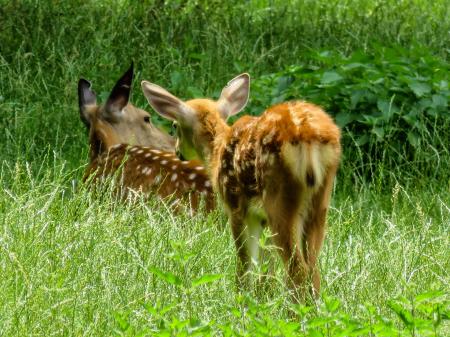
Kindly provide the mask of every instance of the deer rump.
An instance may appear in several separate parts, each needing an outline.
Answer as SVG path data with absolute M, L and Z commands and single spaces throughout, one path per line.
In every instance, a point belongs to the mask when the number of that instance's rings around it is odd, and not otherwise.
M 339 131 L 330 118 L 319 108 L 312 104 L 304 102 L 290 102 L 274 106 L 269 109 L 260 117 L 243 116 L 233 125 L 231 133 L 219 153 L 220 162 L 215 165 L 218 169 L 216 175 L 215 180 L 224 199 L 232 208 L 240 208 L 245 205 L 239 205 L 239 200 L 244 194 L 247 200 L 252 199 L 252 204 L 261 204 L 259 198 L 264 198 L 267 193 L 271 194 L 275 193 L 284 186 L 294 203 L 297 193 L 312 197 L 323 186 L 325 178 L 330 170 L 335 170 L 340 157 Z M 309 203 L 307 199 L 300 202 L 305 206 Z

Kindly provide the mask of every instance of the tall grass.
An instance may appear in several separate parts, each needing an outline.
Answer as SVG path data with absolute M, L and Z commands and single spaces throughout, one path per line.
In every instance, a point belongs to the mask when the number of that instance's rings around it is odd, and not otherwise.
M 104 96 L 120 73 L 134 60 L 137 64 L 137 80 L 148 79 L 169 87 L 182 97 L 215 94 L 236 72 L 249 71 L 256 80 L 260 75 L 274 72 L 299 62 L 308 62 L 311 49 L 333 49 L 345 54 L 357 49 L 370 50 L 376 42 L 389 46 L 417 44 L 448 60 L 449 31 L 450 23 L 446 1 L 347 1 L 226 1 L 166 1 L 164 7 L 161 1 L 66 1 L 2 1 L 0 8 L 0 107 L 3 117 L 0 122 L 5 131 L 0 136 L 3 154 L 13 161 L 20 153 L 29 159 L 38 158 L 47 151 L 61 151 L 75 167 L 80 164 L 80 153 L 84 148 L 83 128 L 77 119 L 76 94 L 76 81 L 82 76 L 93 81 L 95 88 Z M 133 100 L 140 106 L 147 107 L 136 85 Z M 181 72 L 182 80 L 177 80 Z
M 65 167 L 58 166 L 46 177 L 37 179 L 32 168 L 19 164 L 9 172 L 3 167 L 0 183 L 11 186 L 0 191 L 0 274 L 0 335 L 112 335 L 122 319 L 136 327 L 151 327 L 159 321 L 148 310 L 159 310 L 166 306 L 174 306 L 166 313 L 182 320 L 199 320 L 214 329 L 224 326 L 245 330 L 253 325 L 243 316 L 235 316 L 244 306 L 235 289 L 235 250 L 224 215 L 220 210 L 207 216 L 201 213 L 194 217 L 176 217 L 155 202 L 144 202 L 131 205 L 116 202 L 106 193 L 102 199 L 94 198 L 81 188 L 75 191 Z M 423 190 L 406 190 L 398 184 L 388 195 L 383 196 L 368 187 L 353 196 L 337 191 L 330 211 L 328 236 L 319 262 L 322 273 L 322 292 L 340 299 L 342 311 L 355 317 L 364 316 L 364 304 L 371 304 L 387 319 L 395 318 L 385 303 L 400 295 L 408 297 L 427 291 L 448 291 L 450 197 L 435 192 L 434 186 Z M 264 312 L 261 317 L 284 320 L 289 317 L 290 298 L 284 286 L 284 275 L 280 260 L 272 258 L 272 264 L 255 270 L 256 275 L 268 267 L 270 276 L 262 288 L 258 287 L 249 295 Z M 192 281 L 211 274 L 220 276 L 212 282 L 192 288 Z M 154 271 L 165 273 L 168 280 L 162 280 Z M 276 251 L 268 245 L 267 250 L 277 257 Z M 13 181 L 5 182 L 5 176 L 13 177 Z
M 284 286 L 284 273 L 278 260 L 254 272 L 271 271 L 267 285 L 241 297 L 234 289 L 235 251 L 223 211 L 193 217 L 173 216 L 156 199 L 131 205 L 118 203 L 107 193 L 101 198 L 96 198 L 78 184 L 87 156 L 87 136 L 78 115 L 76 84 L 80 76 L 90 79 L 103 100 L 120 74 L 134 60 L 137 68 L 136 83 L 145 78 L 166 86 L 182 97 L 213 95 L 235 74 L 247 70 L 256 79 L 300 63 L 317 66 L 317 62 L 309 58 L 312 50 L 330 50 L 347 55 L 356 50 L 370 51 L 381 45 L 390 47 L 415 45 L 448 62 L 450 20 L 446 1 L 356 1 L 164 1 L 92 1 L 0 1 L 0 335 L 91 335 L 136 334 L 140 327 L 149 327 L 154 332 L 170 323 L 161 314 L 165 306 L 172 322 L 187 320 L 207 325 L 213 333 L 249 335 L 262 320 L 270 318 L 282 323 L 291 317 L 289 297 Z M 411 298 L 425 291 L 443 290 L 448 301 L 450 182 L 435 179 L 444 176 L 421 171 L 422 167 L 448 170 L 448 151 L 442 150 L 437 157 L 428 146 L 419 146 L 417 158 L 430 158 L 428 164 L 409 162 L 415 169 L 394 167 L 388 157 L 367 164 L 375 169 L 371 181 L 358 174 L 355 157 L 359 148 L 355 146 L 342 164 L 330 212 L 328 236 L 320 260 L 324 293 L 339 299 L 344 313 L 367 320 L 363 305 L 371 302 L 380 317 L 393 320 L 395 327 L 404 327 L 387 305 L 388 300 L 402 295 Z M 433 138 L 443 149 L 448 142 L 448 133 L 436 128 Z M 148 108 L 136 84 L 132 101 L 141 107 Z M 219 275 L 202 285 L 191 285 L 203 275 Z M 435 335 L 445 335 L 449 325 L 439 328 Z M 309 313 L 309 319 L 320 312 L 319 305 Z M 401 334 L 408 335 L 408 328 L 401 328 Z M 373 143 L 377 147 L 389 146 L 385 143 Z M 275 322 L 264 321 L 263 328 Z

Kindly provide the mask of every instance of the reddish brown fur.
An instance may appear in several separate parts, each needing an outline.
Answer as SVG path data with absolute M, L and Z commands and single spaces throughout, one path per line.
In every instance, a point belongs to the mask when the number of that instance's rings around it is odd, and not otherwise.
M 108 150 L 112 145 L 130 143 L 144 146 L 148 146 L 156 149 L 173 152 L 175 148 L 175 140 L 169 135 L 156 128 L 150 121 L 150 115 L 145 111 L 136 107 L 129 102 L 123 109 L 121 119 L 117 120 L 112 120 L 109 116 L 110 114 L 106 111 L 105 106 L 94 105 L 85 107 L 84 114 L 89 116 L 90 123 L 89 128 L 90 158 L 94 159 L 99 155 Z M 148 118 L 148 122 L 144 122 L 144 118 Z
M 312 275 L 315 292 L 320 290 L 320 276 L 315 264 L 324 238 L 325 220 L 333 181 L 339 160 L 340 152 L 340 134 L 338 129 L 329 117 L 319 108 L 311 104 L 302 102 L 280 104 L 270 108 L 260 117 L 242 117 L 230 128 L 225 128 L 221 142 L 214 144 L 210 167 L 214 184 L 218 189 L 230 213 L 233 231 L 241 261 L 245 271 L 250 257 L 241 238 L 249 237 L 244 232 L 244 220 L 251 213 L 252 203 L 261 204 L 266 215 L 276 243 L 281 249 L 281 255 L 286 265 L 290 279 L 297 288 L 306 282 L 308 274 Z M 322 177 L 313 177 L 321 171 L 311 167 L 311 163 L 306 163 L 306 172 L 294 172 L 291 162 L 302 158 L 287 158 L 282 149 L 284 144 L 290 144 L 294 147 L 304 146 L 309 151 L 312 143 L 319 147 L 330 146 L 331 158 L 326 158 L 327 163 Z M 298 118 L 299 127 L 294 123 L 290 111 L 294 111 L 294 118 Z
M 263 226 L 267 223 L 274 235 L 273 240 L 278 247 L 289 277 L 289 283 L 303 299 L 309 280 L 313 283 L 313 293 L 318 294 L 320 286 L 320 277 L 316 262 L 324 237 L 326 216 L 334 179 L 340 158 L 340 131 L 331 118 L 320 108 L 310 103 L 298 101 L 279 104 L 268 109 L 259 117 L 244 116 L 229 127 L 225 121 L 227 117 L 240 111 L 245 105 L 248 95 L 249 76 L 244 73 L 228 83 L 218 101 L 199 99 L 183 102 L 158 86 L 144 81 L 142 87 L 149 102 L 164 117 L 174 119 L 179 123 L 179 146 L 184 155 L 193 153 L 188 147 L 193 147 L 194 151 L 206 164 L 214 187 L 219 193 L 229 216 L 238 256 L 238 281 L 242 282 L 252 259 L 256 260 L 258 256 L 258 241 Z
M 86 171 L 84 180 L 92 179 L 91 182 L 96 182 L 104 177 L 115 176 L 121 189 L 122 194 L 126 196 L 132 191 L 147 194 L 157 195 L 164 199 L 174 199 L 173 205 L 178 209 L 180 205 L 179 201 L 189 202 L 191 208 L 195 210 L 199 208 L 201 199 L 205 198 L 205 208 L 209 211 L 214 209 L 214 196 L 210 182 L 204 168 L 196 161 L 180 161 L 173 153 L 165 152 L 142 146 L 131 146 L 123 144 L 117 144 L 105 153 L 92 160 Z
M 164 199 L 171 199 L 177 210 L 182 204 L 178 201 L 188 201 L 193 210 L 199 209 L 201 199 L 205 199 L 206 210 L 212 210 L 215 205 L 211 184 L 205 171 L 199 162 L 193 161 L 181 161 L 175 156 L 174 149 L 175 141 L 172 137 L 155 127 L 151 122 L 148 112 L 135 107 L 128 101 L 132 78 L 132 67 L 129 69 L 116 84 L 107 101 L 104 105 L 97 105 L 95 93 L 91 90 L 89 81 L 81 79 L 78 88 L 81 119 L 89 131 L 90 155 L 90 163 L 85 173 L 84 180 L 96 184 L 101 178 L 115 176 L 116 189 L 125 197 L 129 195 L 131 191 L 152 195 L 157 195 Z

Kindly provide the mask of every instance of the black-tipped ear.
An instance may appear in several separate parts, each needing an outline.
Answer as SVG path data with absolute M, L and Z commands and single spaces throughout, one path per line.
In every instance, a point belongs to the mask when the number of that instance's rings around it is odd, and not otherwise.
M 84 124 L 89 128 L 90 124 L 91 117 L 88 112 L 86 108 L 89 105 L 96 105 L 96 96 L 95 92 L 91 88 L 91 83 L 85 79 L 81 78 L 78 83 L 78 97 L 79 103 L 80 117 Z
M 130 94 L 133 77 L 133 61 L 130 67 L 125 73 L 117 82 L 114 87 L 105 105 L 106 112 L 113 113 L 121 111 L 128 103 Z

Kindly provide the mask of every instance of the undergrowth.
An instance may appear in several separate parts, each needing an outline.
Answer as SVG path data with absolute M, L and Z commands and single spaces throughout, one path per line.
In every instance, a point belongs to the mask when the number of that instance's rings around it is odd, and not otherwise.
M 213 1 L 193 0 L 137 1 L 8 1 L 0 0 L 0 253 L 0 335 L 126 335 L 327 336 L 449 336 L 448 311 L 450 202 L 448 49 L 450 20 L 448 1 L 291 0 Z M 244 70 L 252 75 L 251 100 L 246 113 L 257 114 L 271 104 L 290 99 L 307 99 L 326 108 L 342 128 L 343 156 L 328 220 L 328 234 L 320 259 L 323 296 L 315 303 L 294 306 L 284 285 L 284 273 L 275 251 L 264 239 L 260 243 L 272 258 L 254 270 L 255 278 L 268 273 L 267 284 L 241 294 L 235 290 L 235 248 L 222 210 L 207 214 L 173 216 L 161 202 L 152 199 L 131 204 L 118 203 L 108 192 L 98 199 L 78 183 L 88 159 L 87 136 L 78 114 L 76 86 L 80 76 L 92 81 L 102 100 L 133 59 L 137 69 L 132 99 L 137 106 L 150 110 L 137 84 L 142 78 L 163 85 L 180 97 L 216 96 L 227 81 Z M 165 126 L 155 113 L 151 115 L 155 123 Z

